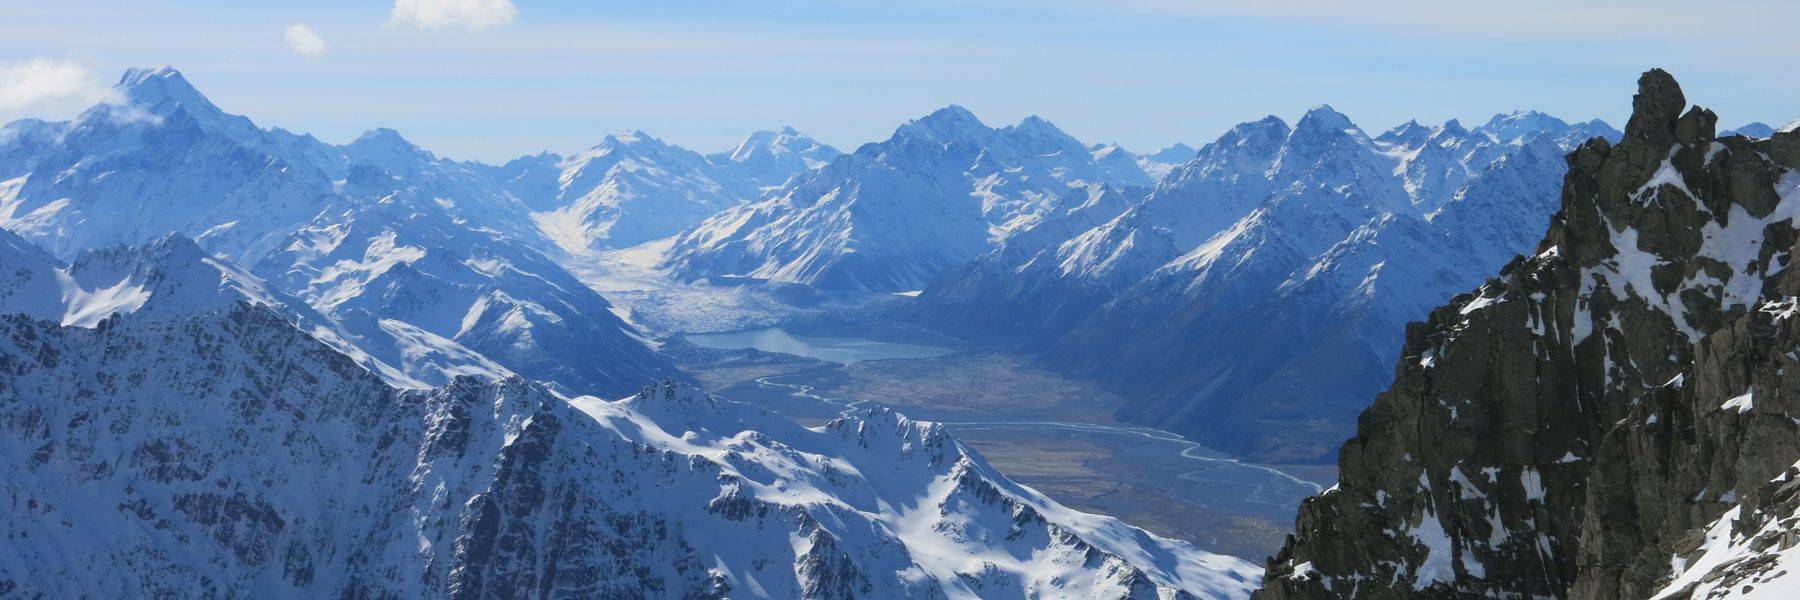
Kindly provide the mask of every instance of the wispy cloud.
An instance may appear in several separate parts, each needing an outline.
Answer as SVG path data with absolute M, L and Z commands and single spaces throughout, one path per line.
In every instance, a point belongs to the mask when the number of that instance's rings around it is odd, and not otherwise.
M 110 88 L 83 66 L 69 61 L 46 59 L 35 59 L 16 63 L 0 63 L 0 123 L 27 117 L 58 119 L 68 117 L 91 105 L 108 100 L 111 96 Z
M 283 39 L 286 46 L 293 54 L 308 58 L 318 58 L 326 52 L 326 44 L 324 40 L 316 31 L 304 24 L 296 23 L 285 27 Z
M 389 18 L 389 24 L 420 29 L 454 29 L 479 30 L 511 23 L 516 14 L 516 8 L 510 0 L 396 0 Z

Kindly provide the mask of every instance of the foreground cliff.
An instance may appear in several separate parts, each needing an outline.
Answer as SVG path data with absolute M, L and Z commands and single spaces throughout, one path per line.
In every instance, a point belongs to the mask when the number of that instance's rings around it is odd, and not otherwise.
M 1295 534 L 1271 564 L 1258 598 L 1523 597 L 1630 598 L 1775 590 L 1794 530 L 1792 476 L 1782 476 L 1800 455 L 1800 383 L 1783 369 L 1800 358 L 1800 334 L 1792 320 L 1800 275 L 1788 273 L 1800 204 L 1800 133 L 1779 131 L 1769 139 L 1715 138 L 1715 115 L 1687 101 L 1670 75 L 1655 69 L 1643 75 L 1622 142 L 1591 141 L 1571 153 L 1559 211 L 1533 257 L 1516 259 L 1496 278 L 1409 328 L 1395 382 L 1359 419 L 1357 436 L 1340 451 L 1341 484 L 1302 506 Z

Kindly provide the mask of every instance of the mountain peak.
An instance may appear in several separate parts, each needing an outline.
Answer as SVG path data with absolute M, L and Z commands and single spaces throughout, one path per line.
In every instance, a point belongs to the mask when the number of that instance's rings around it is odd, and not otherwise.
M 1486 134 L 1502 142 L 1521 142 L 1548 131 L 1562 131 L 1569 128 L 1569 124 L 1561 119 L 1535 110 L 1516 110 L 1512 112 L 1493 115 L 1487 122 L 1475 130 Z
M 1322 104 L 1308 111 L 1295 125 L 1289 134 L 1290 140 L 1296 141 L 1309 140 L 1323 140 L 1332 139 L 1338 136 L 1346 136 L 1360 142 L 1369 141 L 1365 133 L 1345 115 L 1337 111 L 1330 106 Z
M 957 104 L 951 104 L 936 110 L 917 120 L 919 122 L 962 122 L 973 121 L 979 124 L 979 119 L 969 110 Z
M 1515 110 L 1509 113 L 1498 113 L 1492 116 L 1487 123 L 1487 126 L 1499 126 L 1505 123 L 1520 122 L 1525 122 L 1551 124 L 1566 124 L 1560 119 L 1537 110 Z
M 951 104 L 913 121 L 908 124 L 921 126 L 936 131 L 952 131 L 978 128 L 983 129 L 988 128 L 972 112 L 959 105 Z
M 195 240 L 180 232 L 170 232 L 150 244 L 147 253 L 161 260 L 197 261 L 209 256 L 198 244 Z
M 1330 130 L 1342 131 L 1356 128 L 1355 124 L 1345 115 L 1337 111 L 1328 104 L 1321 104 L 1307 111 L 1296 125 L 1295 130 L 1319 131 Z
M 959 105 L 951 105 L 940 108 L 912 122 L 933 128 L 986 128 L 986 124 L 977 119 L 976 115 Z
M 1376 137 L 1376 141 L 1385 143 L 1410 144 L 1429 138 L 1433 130 L 1422 125 L 1415 119 L 1409 119 L 1408 121 L 1393 128 Z
M 76 257 L 72 264 L 75 271 L 93 271 L 103 265 L 108 272 L 149 271 L 165 272 L 182 267 L 189 263 L 197 263 L 209 256 L 193 239 L 179 232 L 170 232 L 154 240 L 141 244 L 125 244 L 88 250 Z
M 1208 148 L 1216 146 L 1271 146 L 1280 144 L 1281 140 L 1289 136 L 1292 132 L 1287 123 L 1275 116 L 1270 115 L 1256 121 L 1241 123 L 1229 130 L 1212 143 L 1195 153 L 1206 152 Z
M 343 148 L 358 161 L 371 164 L 393 173 L 397 173 L 409 170 L 405 163 L 396 161 L 409 161 L 416 157 L 422 157 L 428 160 L 434 156 L 406 139 L 398 132 L 389 128 L 377 128 L 366 131 L 355 140 Z
M 762 130 L 755 131 L 746 136 L 727 156 L 733 160 L 738 160 L 749 156 L 765 149 L 775 144 L 781 136 L 798 136 L 797 132 L 791 132 L 791 128 L 783 127 L 780 131 Z
M 710 156 L 708 160 L 723 164 L 734 164 L 758 186 L 773 186 L 783 184 L 797 174 L 822 167 L 841 154 L 837 149 L 809 137 L 790 126 L 784 126 L 774 131 L 764 130 L 751 133 L 738 146 L 728 153 Z
M 759 149 L 782 147 L 793 145 L 796 141 L 810 144 L 817 143 L 809 137 L 790 126 L 783 126 L 774 130 L 758 130 L 747 135 L 729 155 L 734 157 L 746 155 Z
M 398 132 L 390 128 L 378 128 L 365 131 L 352 144 L 393 144 L 409 146 L 413 145 Z
M 1019 122 L 1018 127 L 1022 129 L 1032 129 L 1045 128 L 1056 129 L 1056 127 L 1049 121 L 1034 114 L 1026 117 Z
M 1198 154 L 1198 150 L 1184 143 L 1178 142 L 1151 154 L 1147 157 L 1153 161 L 1172 164 L 1182 164 L 1191 160 Z
M 634 129 L 608 134 L 604 139 L 601 145 L 638 145 L 642 144 L 661 145 L 662 141 L 638 129 Z
M 732 151 L 726 155 L 726 159 L 741 162 L 749 160 L 754 156 L 763 153 L 776 154 L 800 154 L 812 158 L 829 159 L 840 153 L 837 150 L 814 139 L 789 126 L 783 126 L 776 130 L 762 130 L 751 133 Z
M 1437 137 L 1445 135 L 1455 136 L 1459 137 L 1468 135 L 1468 129 L 1461 124 L 1459 120 L 1452 117 L 1434 131 L 1433 137 Z
M 1632 100 L 1633 112 L 1625 127 L 1625 137 L 1635 139 L 1646 139 L 1660 141 L 1672 141 L 1677 120 L 1687 106 L 1685 97 L 1678 83 L 1671 74 L 1659 68 L 1654 68 L 1642 74 L 1638 82 L 1638 91 Z
M 1022 140 L 1036 151 L 1049 152 L 1073 147 L 1086 148 L 1083 144 L 1059 128 L 1049 121 L 1035 115 L 1031 115 L 1021 120 L 1019 124 L 1004 129 L 1004 131 Z
M 1737 128 L 1724 131 L 1719 134 L 1719 137 L 1724 137 L 1732 135 L 1739 135 L 1750 138 L 1757 139 L 1772 137 L 1776 131 L 1772 126 L 1762 122 L 1752 122 Z
M 989 135 L 992 130 L 967 109 L 958 105 L 953 104 L 932 112 L 925 116 L 905 123 L 894 132 L 896 138 L 919 137 L 940 141 L 969 140 L 975 137 Z
M 154 80 L 171 79 L 186 81 L 178 70 L 171 66 L 166 65 L 158 68 L 140 67 L 133 67 L 126 70 L 116 85 L 122 87 L 133 87 L 145 84 Z
M 185 108 L 191 113 L 218 113 L 219 109 L 202 94 L 178 71 L 172 67 L 165 66 L 160 68 L 129 68 L 114 87 L 131 103 L 159 115 L 170 114 L 180 108 Z

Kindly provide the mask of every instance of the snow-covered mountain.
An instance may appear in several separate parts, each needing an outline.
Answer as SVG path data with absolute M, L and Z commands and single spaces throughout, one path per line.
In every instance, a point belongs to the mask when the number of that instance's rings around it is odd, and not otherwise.
M 627 247 L 680 233 L 713 213 L 756 198 L 761 181 L 754 176 L 778 177 L 783 165 L 757 161 L 758 170 L 739 168 L 736 163 L 716 164 L 700 154 L 661 141 L 638 130 L 607 136 L 599 145 L 572 157 L 541 155 L 516 159 L 501 168 L 508 188 L 532 208 L 532 216 L 546 236 L 569 253 L 609 247 Z M 747 142 L 739 149 L 749 161 L 772 154 L 770 149 Z
M 1776 130 L 1770 125 L 1760 122 L 1753 122 L 1738 128 L 1726 130 L 1719 133 L 1719 137 L 1725 137 L 1733 135 L 1738 135 L 1754 139 L 1764 139 L 1772 137 Z
M 1327 456 L 1350 427 L 1349 419 L 1386 380 L 1401 327 L 1527 248 L 1553 212 L 1564 152 L 1587 137 L 1619 135 L 1600 121 L 1572 125 L 1540 113 L 1500 115 L 1472 131 L 1453 121 L 1432 128 L 1410 122 L 1371 138 L 1341 113 L 1321 105 L 1291 127 L 1275 116 L 1239 125 L 1196 153 L 1140 200 L 1103 203 L 1076 221 L 1044 219 L 1052 234 L 1015 236 L 1029 243 L 1003 247 L 933 283 L 901 317 L 957 335 L 1037 353 L 1050 366 L 1103 381 L 1139 400 L 1120 416 L 1196 435 L 1207 444 L 1271 460 L 1309 460 Z
M 1153 180 L 1160 181 L 1176 168 L 1192 160 L 1197 155 L 1198 150 L 1184 143 L 1178 142 L 1155 152 L 1138 157 L 1139 164 Z
M 1 171 L 11 177 L 0 185 L 0 225 L 66 259 L 88 250 L 153 243 L 174 232 L 196 240 L 207 252 L 258 276 L 274 290 L 303 301 L 359 347 L 423 385 L 440 385 L 453 375 L 509 372 L 578 392 L 623 393 L 676 372 L 607 303 L 548 257 L 559 250 L 541 234 L 529 204 L 504 188 L 491 166 L 442 159 L 413 145 L 391 130 L 375 130 L 342 147 L 278 129 L 263 129 L 212 104 L 172 68 L 128 71 L 115 89 L 120 100 L 95 106 L 70 123 L 15 122 L 0 141 Z
M 708 156 L 708 160 L 717 165 L 735 170 L 763 190 L 778 189 L 795 176 L 821 168 L 843 153 L 839 150 L 809 137 L 790 127 L 783 127 L 778 130 L 754 132 L 748 136 L 732 151 Z
M 905 124 L 884 142 L 869 144 L 791 182 L 773 197 L 722 212 L 679 237 L 663 264 L 682 279 L 733 277 L 805 284 L 828 290 L 899 291 L 918 289 L 944 271 L 957 267 L 1049 214 L 1073 186 L 1100 183 L 1146 185 L 1152 180 L 1124 153 L 1109 161 L 1043 119 L 1032 116 L 1013 126 L 990 128 L 961 106 L 951 106 Z
M 713 399 L 679 384 L 664 383 L 618 401 L 566 396 L 516 378 L 489 382 L 464 376 L 434 390 L 397 390 L 265 305 L 242 302 L 173 313 L 139 310 L 79 328 L 17 314 L 0 315 L 0 504 L 0 592 L 10 596 L 433 597 L 881 598 L 918 597 L 1242 598 L 1253 588 L 1261 569 L 1132 528 L 1114 519 L 1077 513 L 1005 478 L 939 426 L 874 409 L 811 430 L 756 407 Z M 6 272 L 24 267 L 4 243 Z
M 397 386 L 423 388 L 426 380 L 446 381 L 458 373 L 497 379 L 513 376 L 511 372 L 476 353 L 446 341 L 434 349 L 413 340 L 379 332 L 361 333 L 299 300 L 275 290 L 251 274 L 210 255 L 186 237 L 174 233 L 142 246 L 119 246 L 83 252 L 67 264 L 13 234 L 0 229 L 0 264 L 11 272 L 0 280 L 0 314 L 22 314 L 67 326 L 92 328 L 116 314 L 131 314 L 150 319 L 163 319 L 225 309 L 242 302 L 264 307 L 281 315 L 304 331 Z
M 1182 165 L 1190 161 L 1198 154 L 1198 150 L 1184 143 L 1178 142 L 1148 155 L 1143 158 L 1159 163 L 1175 165 Z
M 1114 185 L 1148 187 L 1160 179 L 1172 165 L 1156 164 L 1116 144 L 1092 144 L 1088 148 L 1091 157 L 1102 172 L 1101 180 L 1087 183 L 1106 183 Z

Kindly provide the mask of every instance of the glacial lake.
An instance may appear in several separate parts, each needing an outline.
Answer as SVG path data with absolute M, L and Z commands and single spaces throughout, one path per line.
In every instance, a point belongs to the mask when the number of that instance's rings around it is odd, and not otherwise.
M 952 349 L 916 344 L 885 342 L 853 338 L 814 336 L 793 334 L 777 327 L 725 333 L 685 334 L 684 339 L 698 346 L 716 349 L 743 349 L 752 348 L 763 351 L 787 354 L 846 364 L 873 360 L 931 358 L 951 353 Z

